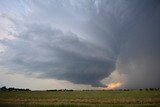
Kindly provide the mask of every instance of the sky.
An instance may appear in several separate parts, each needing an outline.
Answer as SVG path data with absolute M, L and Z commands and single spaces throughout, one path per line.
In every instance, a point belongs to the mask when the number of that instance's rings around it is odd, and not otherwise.
M 29 88 L 33 90 L 56 89 L 119 89 L 127 88 L 131 89 L 144 88 L 160 88 L 160 41 L 160 0 L 80 0 L 0 0 L 0 86 L 24 88 Z

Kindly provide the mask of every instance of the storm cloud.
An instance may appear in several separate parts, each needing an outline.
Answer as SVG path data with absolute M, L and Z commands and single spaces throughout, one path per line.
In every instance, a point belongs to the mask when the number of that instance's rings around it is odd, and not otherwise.
M 94 85 L 96 86 L 100 85 L 99 81 L 103 78 L 109 75 L 115 68 L 115 63 L 107 54 L 108 52 L 102 48 L 95 45 L 94 44 L 79 38 L 75 35 L 73 33 L 69 32 L 65 34 L 62 31 L 58 30 L 53 30 L 49 27 L 45 27 L 45 25 L 31 25 L 29 29 L 14 40 L 9 40 L 3 41 L 3 44 L 9 48 L 2 55 L 2 59 L 7 63 L 10 68 L 16 70 L 16 72 L 19 71 L 32 72 L 32 73 L 37 72 L 41 73 L 42 74 L 38 77 L 45 78 L 52 78 L 68 80 L 75 83 L 88 84 Z M 39 27 L 39 26 L 43 26 L 44 27 Z
M 83 84 L 90 85 L 94 87 L 105 86 L 101 82 L 101 80 L 108 77 L 115 69 L 120 73 L 124 74 L 128 77 L 123 86 L 129 88 L 159 87 L 158 80 L 159 74 L 160 52 L 160 36 L 160 2 L 157 0 L 136 0 L 132 1 L 126 0 L 72 0 L 42 1 L 44 0 L 24 1 L 16 1 L 7 1 L 1 3 L 1 19 L 6 20 L 11 27 L 7 28 L 8 32 L 1 31 L 1 34 L 12 36 L 12 40 L 10 37 L 4 38 L 6 37 L 1 38 L 0 43 L 4 48 L 0 55 L 0 65 L 9 69 L 9 72 L 20 73 L 30 75 L 37 73 L 37 78 L 52 78 L 60 80 L 66 80 L 76 84 Z M 142 78 L 142 76 L 146 76 L 146 78 Z M 10 5 L 14 2 L 14 5 Z

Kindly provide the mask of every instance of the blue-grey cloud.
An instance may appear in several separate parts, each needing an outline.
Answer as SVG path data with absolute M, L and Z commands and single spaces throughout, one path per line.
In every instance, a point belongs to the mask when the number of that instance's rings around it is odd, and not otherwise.
M 160 87 L 159 80 L 160 72 L 159 74 L 160 65 L 159 67 L 160 55 L 159 57 L 160 51 L 160 41 L 159 43 L 160 38 L 159 36 L 160 32 L 159 27 L 160 29 L 160 10 L 159 12 L 160 7 L 153 12 L 153 14 L 146 20 L 144 20 L 133 27 L 130 32 L 129 32 L 126 34 L 131 36 L 121 50 L 118 61 L 117 62 L 118 69 L 123 73 L 127 74 L 128 78 L 127 83 L 125 87 L 128 88 L 137 88 Z
M 70 32 L 69 32 L 65 34 L 61 31 L 56 29 L 51 29 L 50 27 L 43 25 L 30 25 L 29 29 L 25 32 L 21 33 L 15 40 L 8 40 L 2 41 L 3 44 L 8 47 L 4 54 L 0 55 L 4 62 L 6 62 L 8 66 L 12 69 L 16 70 L 16 72 L 20 71 L 24 71 L 29 73 L 33 73 L 38 72 L 42 74 L 38 77 L 45 78 L 54 78 L 63 80 L 67 80 L 75 83 L 84 84 L 90 84 L 94 86 L 99 86 L 100 82 L 99 81 L 109 75 L 115 68 L 115 62 L 107 56 L 107 51 L 102 48 L 95 45 L 94 44 L 77 37 L 76 35 Z
M 153 79 L 155 73 L 151 73 L 151 70 L 156 69 L 156 75 L 159 75 L 158 70 L 159 70 L 158 65 L 159 61 L 158 58 L 159 48 L 160 44 L 156 41 L 160 39 L 158 36 L 160 34 L 159 29 L 159 12 L 160 4 L 158 0 L 136 0 L 132 1 L 124 0 L 87 0 L 83 1 L 67 0 L 48 1 L 38 0 L 33 1 L 16 1 L 16 4 L 19 4 L 22 8 L 21 12 L 15 9 L 14 14 L 7 14 L 4 10 L 3 13 L 15 23 L 17 34 L 13 40 L 7 39 L 0 41 L 0 43 L 6 46 L 7 48 L 4 53 L 0 55 L 1 58 L 0 63 L 4 66 L 8 67 L 11 71 L 29 73 L 27 74 L 38 73 L 40 78 L 53 78 L 61 80 L 67 80 L 79 84 L 88 84 L 94 86 L 104 86 L 100 82 L 103 78 L 108 77 L 112 71 L 116 69 L 122 73 L 126 73 L 130 79 L 127 82 L 128 87 L 136 87 L 143 86 L 141 87 L 158 86 L 157 82 L 158 78 Z M 147 79 L 139 78 L 145 73 L 153 76 L 148 76 L 148 78 L 153 81 L 145 83 L 144 80 L 147 81 Z M 133 78 L 136 74 L 140 76 L 135 80 L 142 81 L 141 84 L 134 84 L 135 79 Z M 7 12 L 13 12 L 13 11 L 9 11 L 14 7 L 6 6 L 8 10 Z M 133 63 L 134 67 L 133 69 L 129 63 Z M 139 63 L 143 63 L 141 68 Z M 15 18 L 18 13 L 19 17 Z M 152 66 L 153 62 L 155 66 Z M 131 74 L 135 72 L 135 75 Z M 8 4 L 9 2 L 4 3 Z

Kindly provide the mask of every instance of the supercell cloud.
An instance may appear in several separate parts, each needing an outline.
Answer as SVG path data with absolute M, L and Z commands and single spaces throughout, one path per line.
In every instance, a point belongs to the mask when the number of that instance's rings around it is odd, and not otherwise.
M 0 52 L 0 65 L 5 68 L 7 68 L 9 73 L 23 73 L 27 75 L 39 74 L 35 78 L 47 78 L 61 80 L 66 80 L 75 84 L 81 84 L 90 85 L 94 87 L 105 86 L 101 81 L 105 78 L 109 77 L 112 72 L 116 70 L 121 74 L 125 74 L 127 78 L 123 83 L 123 87 L 128 88 L 160 87 L 159 81 L 160 71 L 160 41 L 160 2 L 157 0 L 136 0 L 132 1 L 128 0 L 54 0 L 28 0 L 24 1 L 16 0 L 12 1 L 8 0 L 4 1 L 0 1 Z

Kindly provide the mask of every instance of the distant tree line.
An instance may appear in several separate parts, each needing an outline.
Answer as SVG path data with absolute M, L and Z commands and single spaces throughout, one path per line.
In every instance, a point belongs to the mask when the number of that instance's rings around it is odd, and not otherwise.
M 159 91 L 160 89 L 160 88 L 148 88 L 144 89 L 138 89 L 141 91 L 145 90 L 146 91 Z
M 109 90 L 98 90 L 101 91 L 132 91 L 136 90 L 143 91 L 159 91 L 160 89 L 160 88 L 146 88 L 144 89 L 123 89 Z M 56 89 L 52 89 L 54 90 L 45 90 L 48 91 L 75 91 L 71 89 L 70 90 L 68 89 L 58 89 L 60 90 Z M 96 91 L 94 90 L 89 90 L 85 89 L 87 90 L 80 90 L 83 91 Z
M 147 88 L 143 89 L 124 89 L 110 90 L 100 90 L 103 91 L 131 91 L 135 90 L 144 91 L 160 91 L 160 88 Z M 29 89 L 15 88 L 13 87 L 7 88 L 6 86 L 4 86 L 0 88 L 0 91 L 32 91 Z M 75 91 L 71 89 L 54 89 L 52 90 L 45 90 L 48 91 L 64 91 L 62 92 L 67 91 L 65 92 Z M 96 91 L 94 90 L 80 90 L 83 91 Z
M 134 90 L 147 91 L 159 91 L 160 89 L 160 88 L 145 88 L 143 89 L 118 89 L 121 91 L 130 91 Z
M 71 89 L 58 89 L 60 90 L 55 89 L 53 90 L 45 90 L 48 91 L 74 91 Z
M 12 87 L 8 88 L 5 86 L 4 86 L 0 88 L 0 91 L 32 91 L 29 89 L 24 89 L 16 88 Z

